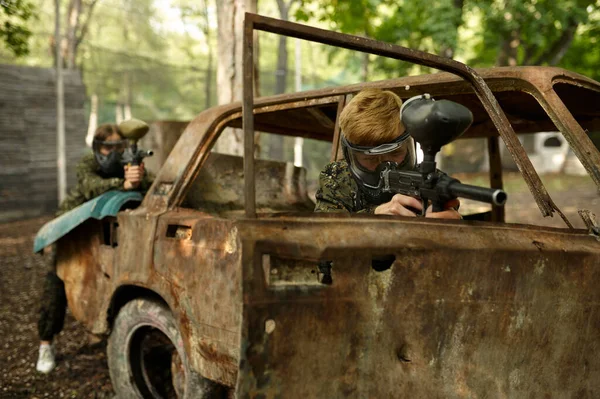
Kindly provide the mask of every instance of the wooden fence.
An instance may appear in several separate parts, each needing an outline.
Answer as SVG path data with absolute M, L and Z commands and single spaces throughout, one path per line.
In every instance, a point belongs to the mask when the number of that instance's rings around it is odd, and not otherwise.
M 53 69 L 6 65 L 0 65 L 0 222 L 54 213 L 57 207 L 56 94 L 55 85 L 55 73 Z M 67 176 L 68 188 L 76 182 L 75 165 L 86 150 L 85 139 L 87 124 L 85 108 L 85 89 L 78 71 L 65 71 L 65 121 L 67 160 Z

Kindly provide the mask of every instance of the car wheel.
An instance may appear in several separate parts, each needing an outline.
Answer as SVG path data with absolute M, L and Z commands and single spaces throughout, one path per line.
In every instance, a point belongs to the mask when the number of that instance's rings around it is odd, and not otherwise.
M 174 317 L 166 305 L 158 301 L 150 299 L 135 299 L 122 307 L 117 316 L 109 339 L 107 352 L 110 375 L 114 390 L 119 398 L 213 398 L 220 398 L 224 396 L 222 386 L 200 376 L 189 367 L 189 361 L 185 352 L 181 335 Z

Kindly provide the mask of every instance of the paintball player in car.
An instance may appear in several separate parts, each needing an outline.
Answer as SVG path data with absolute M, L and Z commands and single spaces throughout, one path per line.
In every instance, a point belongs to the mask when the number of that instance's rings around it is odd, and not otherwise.
M 123 166 L 121 156 L 128 144 L 117 125 L 111 124 L 103 124 L 98 127 L 94 134 L 93 147 L 93 152 L 82 157 L 76 169 L 78 183 L 70 192 L 66 199 L 60 204 L 57 216 L 69 211 L 86 202 L 110 190 L 138 190 L 142 192 L 147 191 L 152 182 L 152 177 L 145 171 L 143 163 L 138 166 Z M 38 325 L 38 330 L 40 341 L 39 356 L 36 366 L 37 372 L 48 373 L 55 368 L 55 352 L 52 340 L 63 328 L 67 303 L 64 284 L 56 274 L 56 247 L 52 249 L 52 270 L 46 275 Z
M 410 170 L 416 168 L 415 142 L 401 123 L 402 101 L 394 92 L 377 89 L 368 89 L 360 92 L 349 102 L 340 115 L 341 139 L 344 156 L 344 160 L 333 162 L 327 165 L 321 173 L 319 180 L 319 188 L 316 193 L 316 212 L 340 212 L 361 213 L 415 217 L 422 209 L 421 200 L 401 194 L 384 193 L 374 189 L 379 184 L 380 174 L 378 167 L 385 162 L 391 162 L 395 168 Z M 460 202 L 456 199 L 447 203 L 442 212 L 432 212 L 431 205 L 426 211 L 426 217 L 445 219 L 462 219 L 457 210 Z

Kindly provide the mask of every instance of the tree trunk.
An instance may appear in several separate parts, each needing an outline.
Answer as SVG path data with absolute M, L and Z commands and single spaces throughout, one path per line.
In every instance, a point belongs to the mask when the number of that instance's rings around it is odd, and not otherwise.
M 212 103 L 211 93 L 212 89 L 212 76 L 213 50 L 210 41 L 210 30 L 208 10 L 208 0 L 203 0 L 204 10 L 204 26 L 203 32 L 205 37 L 206 43 L 208 50 L 208 55 L 207 66 L 205 76 L 205 108 L 207 109 L 211 107 Z
M 92 147 L 93 138 L 98 122 L 98 96 L 95 92 L 91 97 L 90 112 L 88 127 L 87 135 L 85 140 L 88 147 Z
M 87 33 L 92 16 L 94 8 L 98 1 L 99 0 L 92 0 L 87 10 L 87 15 L 84 22 L 81 25 L 80 31 L 75 40 L 75 45 L 73 53 L 74 60 L 75 59 L 80 44 L 83 39 Z M 82 11 L 81 16 L 83 17 L 86 13 Z
M 57 134 L 57 195 L 59 203 L 65 199 L 66 195 L 67 182 L 66 159 L 65 117 L 64 100 L 64 89 L 63 72 L 62 70 L 64 59 L 61 58 L 61 48 L 57 46 L 55 59 L 56 61 L 56 101 L 57 111 L 56 116 L 57 126 L 56 130 Z M 55 0 L 55 36 L 57 43 L 61 43 L 60 4 L 60 0 Z
M 534 65 L 536 64 L 531 64 L 531 60 L 538 46 L 528 43 L 528 44 L 524 46 L 523 57 L 521 64 L 522 65 Z
M 70 0 L 66 14 L 65 33 L 64 37 L 60 40 L 60 44 L 63 66 L 69 69 L 75 68 L 76 64 L 76 58 L 78 49 L 81 42 L 87 33 L 94 8 L 98 0 L 92 0 L 87 8 L 87 12 L 83 9 L 85 8 L 82 0 Z M 52 62 L 56 63 L 56 37 L 52 37 L 51 42 L 51 50 L 54 58 Z M 84 16 L 86 21 L 80 24 L 80 21 Z
M 297 92 L 302 91 L 302 71 L 301 48 L 301 43 L 299 39 L 295 39 L 295 88 Z M 301 137 L 296 137 L 294 143 L 294 165 L 299 167 L 303 167 L 303 149 L 304 139 Z
M 546 62 L 548 65 L 553 66 L 557 65 L 566 53 L 572 42 L 576 31 L 579 24 L 573 19 L 571 19 L 568 26 L 563 32 L 561 36 L 550 48 L 546 53 L 542 55 L 535 61 L 534 65 L 541 65 Z
M 243 20 L 245 11 L 256 12 L 256 0 L 219 0 L 217 4 L 218 34 L 217 75 L 218 95 L 219 105 L 242 100 L 243 74 L 242 69 L 243 61 L 242 56 Z M 216 146 L 217 151 L 237 155 L 243 155 L 243 132 L 239 129 L 227 129 L 221 135 Z
M 253 68 L 254 82 L 254 94 L 257 98 L 261 96 L 260 85 L 260 72 L 259 68 L 260 54 L 260 43 L 258 33 L 256 30 L 253 37 L 254 45 L 254 52 L 253 56 L 254 62 Z M 249 12 L 258 13 L 258 0 L 253 0 L 252 9 L 247 11 Z
M 125 105 L 124 103 L 124 115 L 123 113 L 124 120 L 128 120 L 132 119 L 132 112 L 130 103 L 126 103 Z
M 278 55 L 276 77 L 275 94 L 285 93 L 287 80 L 288 64 L 287 37 L 280 34 L 279 38 Z M 288 21 L 289 8 L 292 2 L 287 3 L 283 0 L 277 0 L 277 3 L 280 15 L 280 19 L 284 21 Z
M 361 79 L 364 83 L 368 81 L 369 74 L 370 54 L 366 53 L 362 53 L 362 62 Z
M 518 65 L 517 56 L 518 55 L 517 51 L 520 44 L 520 33 L 516 30 L 510 31 L 510 37 L 505 39 L 502 43 L 501 49 L 496 62 L 496 66 L 514 66 Z
M 207 109 L 212 106 L 212 74 L 213 76 L 212 67 L 212 49 L 209 45 L 207 66 L 205 76 L 205 108 Z
M 115 110 L 115 122 L 116 124 L 120 124 L 124 119 L 123 118 L 123 108 L 121 103 L 117 102 Z
M 75 65 L 76 58 L 76 54 L 77 40 L 76 33 L 79 26 L 79 19 L 81 14 L 82 0 L 71 0 L 69 6 L 67 19 L 66 50 L 66 60 L 68 69 L 73 69 Z
M 280 94 L 285 93 L 287 84 L 288 64 L 287 37 L 283 36 L 279 36 L 278 53 L 276 75 L 276 82 L 274 94 Z M 269 158 L 276 160 L 284 160 L 284 137 L 280 135 L 269 136 Z M 289 9 L 293 1 L 287 3 L 283 0 L 277 0 L 278 9 L 280 14 L 279 17 L 282 20 L 287 21 L 289 17 Z
M 305 47 L 305 48 L 308 47 L 308 55 L 309 74 L 311 81 L 313 87 L 318 87 L 319 83 L 319 75 L 315 67 L 316 64 L 315 59 L 313 44 L 312 42 L 306 42 Z

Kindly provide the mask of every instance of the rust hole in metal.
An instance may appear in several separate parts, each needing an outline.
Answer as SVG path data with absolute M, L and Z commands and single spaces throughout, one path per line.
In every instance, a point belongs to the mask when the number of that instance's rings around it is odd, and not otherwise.
M 171 238 L 190 240 L 192 235 L 192 231 L 191 227 L 187 226 L 173 224 L 169 224 L 166 233 L 166 237 Z
M 173 183 L 171 182 L 160 182 L 154 191 L 155 196 L 156 195 L 162 195 L 160 196 L 168 195 L 171 191 L 173 187 Z
M 403 345 L 397 350 L 396 354 L 398 358 L 401 362 L 411 362 L 411 360 L 409 354 L 409 349 L 407 345 Z
M 110 227 L 111 222 L 107 221 L 104 221 L 102 225 L 103 244 L 109 246 L 111 245 L 111 237 L 110 233 L 111 229 L 111 225 Z
M 327 285 L 331 285 L 333 283 L 332 272 L 332 268 L 333 262 L 328 260 L 324 261 L 319 261 L 318 266 L 318 273 L 317 275 L 320 283 Z
M 396 258 L 394 254 L 386 254 L 388 255 L 377 256 L 373 256 L 372 261 L 372 267 L 374 270 L 379 272 L 387 270 L 391 267 L 394 262 L 395 262 Z
M 271 319 L 267 319 L 265 323 L 265 331 L 267 334 L 271 334 L 275 329 L 276 325 L 275 321 Z
M 107 220 L 102 222 L 102 240 L 103 238 L 102 244 L 107 246 L 116 247 L 118 246 L 118 227 L 119 227 L 118 223 L 113 220 Z

